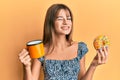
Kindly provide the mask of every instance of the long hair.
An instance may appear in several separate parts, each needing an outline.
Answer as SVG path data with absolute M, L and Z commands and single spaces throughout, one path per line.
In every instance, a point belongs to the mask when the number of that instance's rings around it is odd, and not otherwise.
M 54 25 L 56 17 L 58 11 L 62 9 L 68 10 L 70 14 L 72 23 L 73 23 L 73 16 L 71 11 L 66 5 L 62 4 L 53 4 L 52 6 L 48 8 L 45 19 L 44 26 L 43 40 L 43 44 L 46 45 L 44 44 L 48 44 L 49 47 L 51 43 L 52 45 L 52 38 L 53 38 L 52 34 L 52 30 L 54 30 Z M 66 36 L 66 40 L 70 42 L 72 42 L 72 36 L 73 26 L 72 24 L 71 32 L 67 35 Z

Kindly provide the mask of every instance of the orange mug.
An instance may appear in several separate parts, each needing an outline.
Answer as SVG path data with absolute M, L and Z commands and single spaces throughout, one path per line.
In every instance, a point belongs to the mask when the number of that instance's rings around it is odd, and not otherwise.
M 45 52 L 44 54 L 44 49 L 43 42 L 40 40 L 35 40 L 27 42 L 26 46 L 27 45 L 28 52 L 29 51 L 31 59 L 32 58 L 39 58 L 43 56 L 44 56 Z

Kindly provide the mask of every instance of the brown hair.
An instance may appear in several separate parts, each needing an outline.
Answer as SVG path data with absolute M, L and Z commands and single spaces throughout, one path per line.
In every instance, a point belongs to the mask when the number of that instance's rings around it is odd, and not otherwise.
M 56 17 L 57 12 L 62 9 L 68 10 L 70 14 L 72 23 L 73 23 L 73 16 L 71 11 L 66 5 L 62 4 L 54 4 L 49 8 L 48 8 L 45 19 L 44 26 L 43 40 L 44 45 L 45 44 L 48 44 L 50 46 L 51 43 L 52 45 L 52 29 L 54 29 L 54 24 Z M 70 42 L 72 41 L 72 34 L 73 26 L 70 33 L 71 34 L 66 35 L 66 40 Z

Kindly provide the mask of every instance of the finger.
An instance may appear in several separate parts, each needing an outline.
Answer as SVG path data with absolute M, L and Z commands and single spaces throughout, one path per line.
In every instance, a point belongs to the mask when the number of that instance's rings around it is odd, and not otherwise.
M 26 65 L 30 63 L 31 61 L 31 59 L 29 55 L 24 59 L 24 65 Z
M 26 66 L 31 64 L 31 59 L 27 59 L 29 60 L 26 60 L 23 64 Z
M 105 58 L 105 63 L 106 63 L 108 56 L 108 51 L 105 46 L 103 47 Z
M 21 60 L 22 63 L 25 64 L 26 64 L 26 61 L 27 63 L 30 59 L 31 60 L 30 56 L 28 55 L 22 59 Z
M 19 53 L 19 56 L 22 56 L 24 53 L 25 52 L 28 50 L 24 49 Z
M 30 56 L 28 56 L 30 55 L 26 56 L 25 60 L 27 61 L 31 60 Z
M 104 52 L 104 48 L 103 46 L 100 50 L 101 58 L 102 63 L 105 63 L 106 59 L 106 57 Z
M 108 48 L 104 46 L 103 49 L 105 56 L 108 56 Z
M 108 51 L 108 46 L 105 46 L 107 53 Z
M 27 51 L 23 51 L 21 56 L 18 58 L 22 59 L 29 54 Z
M 97 56 L 98 60 L 98 64 L 101 64 L 101 56 L 99 51 L 97 49 L 97 54 L 98 58 Z
M 101 63 L 104 63 L 105 59 L 105 56 L 102 48 L 101 47 L 98 51 L 100 52 L 98 53 L 100 57 L 99 58 L 101 59 Z

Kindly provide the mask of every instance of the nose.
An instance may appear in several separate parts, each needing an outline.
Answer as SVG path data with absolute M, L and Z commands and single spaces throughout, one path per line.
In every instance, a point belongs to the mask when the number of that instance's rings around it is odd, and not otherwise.
M 68 24 L 68 20 L 66 19 L 64 19 L 63 22 L 64 25 L 67 25 Z

